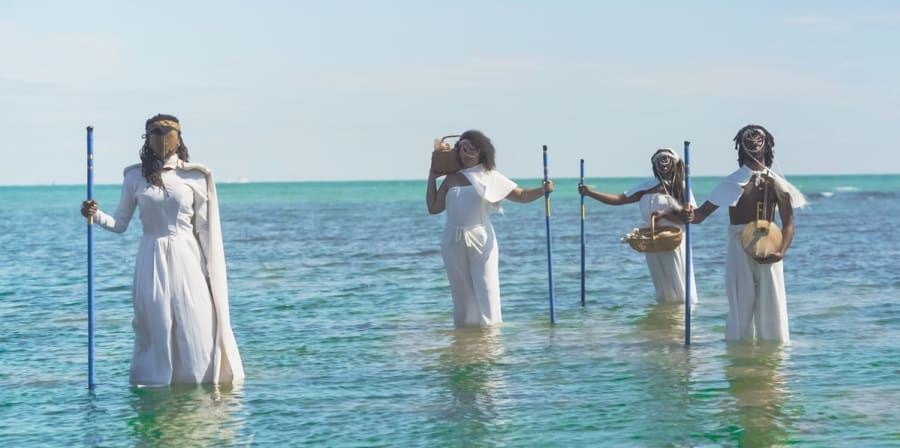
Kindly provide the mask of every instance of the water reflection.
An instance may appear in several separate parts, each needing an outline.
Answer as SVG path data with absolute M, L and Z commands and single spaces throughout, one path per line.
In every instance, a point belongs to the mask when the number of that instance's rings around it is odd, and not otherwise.
M 444 418 L 451 425 L 449 429 L 453 434 L 454 438 L 467 446 L 490 445 L 491 435 L 497 433 L 500 422 L 497 406 L 499 392 L 505 388 L 505 381 L 501 370 L 496 368 L 496 362 L 504 353 L 500 329 L 496 327 L 472 327 L 453 330 L 451 343 L 439 356 L 439 370 L 446 375 L 445 380 L 450 393 Z
M 692 351 L 684 346 L 684 305 L 672 304 L 653 304 L 639 322 L 639 350 L 632 350 L 635 355 L 634 367 L 636 374 L 635 380 L 640 384 L 640 398 L 632 405 L 635 410 L 634 415 L 641 421 L 652 419 L 654 427 L 653 433 L 642 435 L 655 443 L 691 444 L 692 433 L 696 429 L 688 413 L 693 401 L 692 397 L 695 365 Z
M 82 427 L 86 429 L 82 434 L 82 444 L 85 446 L 103 446 L 103 437 L 99 427 L 102 418 L 103 410 L 99 405 L 99 399 L 96 394 L 95 390 L 91 389 L 87 393 L 80 408 L 81 413 L 85 419 Z
M 783 401 L 788 392 L 783 375 L 780 370 L 786 355 L 784 346 L 776 343 L 758 343 L 742 342 L 740 343 L 729 343 L 727 348 L 725 372 L 729 385 L 728 389 L 736 403 L 739 423 L 742 429 L 737 435 L 740 446 L 775 446 L 787 443 L 788 437 L 783 406 Z
M 174 385 L 169 387 L 137 388 L 132 390 L 130 403 L 136 415 L 128 421 L 137 446 L 225 446 L 234 445 L 236 433 L 243 427 L 243 421 L 233 415 L 241 408 L 240 399 L 241 395 L 240 386 L 188 385 Z
M 655 304 L 650 306 L 646 314 L 640 321 L 640 327 L 643 335 L 649 342 L 659 344 L 683 344 L 684 340 L 684 305 L 680 304 Z

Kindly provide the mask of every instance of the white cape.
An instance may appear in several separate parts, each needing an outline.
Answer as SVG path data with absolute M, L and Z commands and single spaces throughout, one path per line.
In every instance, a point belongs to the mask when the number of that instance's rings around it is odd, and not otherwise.
M 506 198 L 517 186 L 517 184 L 502 174 L 495 170 L 486 170 L 481 163 L 473 167 L 467 168 L 460 171 L 475 189 L 479 196 L 488 202 L 495 204 Z
M 209 283 L 216 313 L 216 349 L 213 355 L 213 364 L 214 368 L 213 379 L 213 384 L 241 382 L 245 376 L 235 338 L 231 327 L 224 248 L 221 230 L 216 187 L 212 172 L 204 165 L 192 163 L 185 163 L 180 168 L 187 170 L 196 170 L 202 172 L 206 177 L 208 200 L 208 230 L 196 232 L 205 253 L 206 266 L 209 277 Z
M 709 196 L 708 201 L 717 206 L 735 206 L 743 193 L 743 188 L 750 180 L 754 174 L 762 174 L 766 172 L 762 171 L 754 171 L 743 164 L 740 168 L 722 180 Z M 807 203 L 806 199 L 800 191 L 786 180 L 770 170 L 768 170 L 768 174 L 775 180 L 777 190 L 787 193 L 790 197 L 792 208 L 803 208 Z

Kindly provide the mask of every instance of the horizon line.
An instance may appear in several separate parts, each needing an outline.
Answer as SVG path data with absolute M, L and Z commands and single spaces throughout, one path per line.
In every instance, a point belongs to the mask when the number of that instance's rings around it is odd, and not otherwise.
M 263 184 L 310 183 L 354 183 L 377 182 L 423 182 L 427 179 L 411 178 L 400 178 L 396 179 L 343 179 L 321 180 L 262 180 L 258 181 L 250 180 L 217 180 L 216 184 L 220 185 Z M 900 176 L 900 173 L 869 173 L 835 174 L 787 174 L 783 177 L 851 177 Z M 84 183 L 40 183 L 26 184 L 0 184 L 0 188 L 21 187 L 85 187 Z M 597 176 L 585 177 L 592 179 L 624 179 L 647 178 L 651 176 Z M 721 175 L 692 175 L 691 179 L 704 178 L 725 178 Z M 114 183 L 95 183 L 95 186 L 114 186 L 121 185 L 121 181 Z M 527 180 L 542 179 L 542 177 L 511 177 L 511 179 L 518 179 Z M 560 180 L 579 180 L 579 177 L 556 177 Z

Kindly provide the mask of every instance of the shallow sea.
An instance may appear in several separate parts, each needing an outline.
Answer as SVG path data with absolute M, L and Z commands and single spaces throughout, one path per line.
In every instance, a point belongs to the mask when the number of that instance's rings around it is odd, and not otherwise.
M 683 309 L 656 306 L 644 259 L 618 240 L 640 222 L 636 206 L 612 207 L 587 201 L 587 305 L 580 306 L 580 218 L 576 179 L 558 179 L 552 198 L 553 254 L 557 323 L 549 324 L 544 203 L 508 204 L 494 220 L 501 252 L 502 327 L 454 330 L 448 286 L 438 248 L 444 216 L 429 216 L 424 203 L 424 181 L 226 184 L 219 185 L 234 329 L 249 377 L 241 388 L 189 387 L 133 389 L 127 384 L 132 342 L 130 284 L 141 224 L 136 218 L 125 235 L 95 231 L 97 388 L 87 390 L 86 246 L 84 221 L 78 213 L 83 186 L 0 187 L 0 345 L 0 446 L 596 446 L 900 446 L 900 268 L 900 237 L 895 230 L 900 213 L 900 176 L 791 176 L 812 202 L 796 214 L 796 237 L 785 264 L 792 341 L 788 346 L 726 344 L 723 339 L 727 302 L 723 286 L 727 213 L 721 210 L 693 230 L 695 268 L 700 300 L 693 314 L 693 344 L 683 346 Z M 587 179 L 599 190 L 619 192 L 640 179 Z M 114 210 L 119 185 L 97 187 L 101 208 Z M 715 178 L 694 179 L 695 194 L 701 202 L 716 183 Z M 538 186 L 538 179 L 525 180 L 522 186 Z

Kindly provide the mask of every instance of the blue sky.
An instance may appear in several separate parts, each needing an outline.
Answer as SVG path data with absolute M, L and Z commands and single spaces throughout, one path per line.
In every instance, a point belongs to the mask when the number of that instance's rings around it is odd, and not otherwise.
M 549 145 L 551 177 L 577 177 L 579 158 L 585 158 L 588 177 L 649 175 L 649 157 L 658 146 L 681 148 L 683 140 L 691 140 L 693 174 L 724 175 L 736 168 L 731 138 L 746 123 L 762 123 L 776 136 L 776 161 L 786 174 L 900 173 L 900 152 L 892 132 L 900 126 L 900 67 L 895 46 L 900 40 L 900 3 L 889 1 L 638 2 L 568 1 L 177 1 L 3 1 L 0 5 L 0 127 L 4 165 L 0 185 L 75 184 L 84 183 L 84 127 L 94 125 L 98 183 L 119 183 L 123 166 L 136 162 L 145 118 L 160 112 L 179 116 L 193 160 L 211 166 L 220 181 L 268 181 L 425 179 L 433 137 L 474 128 L 483 130 L 496 144 L 498 169 L 513 178 L 541 177 L 541 144 Z

